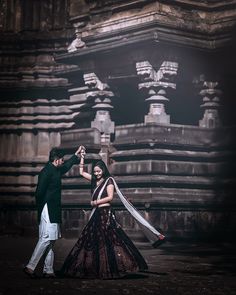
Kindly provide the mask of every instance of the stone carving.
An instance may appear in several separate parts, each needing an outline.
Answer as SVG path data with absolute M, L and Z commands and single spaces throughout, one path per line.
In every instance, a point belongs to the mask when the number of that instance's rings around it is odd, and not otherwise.
M 80 49 L 85 48 L 86 46 L 85 42 L 81 40 L 81 36 L 82 36 L 80 29 L 80 27 L 84 26 L 84 23 L 78 23 L 80 24 L 75 24 L 75 33 L 76 37 L 72 42 L 67 48 L 67 50 L 69 53 L 77 51 Z
M 168 91 L 171 89 L 175 89 L 176 85 L 173 81 L 176 75 L 177 75 L 178 65 L 176 62 L 164 61 L 157 72 L 147 60 L 142 62 L 137 62 L 136 65 L 137 74 L 140 76 L 142 82 L 139 85 L 139 89 L 144 91 L 146 96 L 149 96 L 145 99 L 149 104 L 149 112 L 144 119 L 145 123 L 159 123 L 170 124 L 170 116 L 166 114 L 165 109 L 165 104 L 169 101 L 168 96 Z
M 90 73 L 88 74 L 84 74 L 84 80 L 90 91 L 88 91 L 86 95 L 88 99 L 93 99 L 95 103 L 93 107 L 96 111 L 95 119 L 91 123 L 91 127 L 98 129 L 101 133 L 101 142 L 110 142 L 110 134 L 114 133 L 115 125 L 110 116 L 110 110 L 114 108 L 111 104 L 111 98 L 115 95 L 109 90 L 109 86 L 105 83 L 102 83 L 96 75 L 95 73 Z
M 91 73 L 87 74 L 84 74 L 84 79 L 85 83 L 88 87 L 89 89 L 93 89 L 104 90 L 109 88 L 107 84 L 106 83 L 102 83 L 98 78 L 95 73 Z
M 137 62 L 136 64 L 137 74 L 145 81 L 155 81 L 156 77 L 156 73 L 152 66 L 148 61 L 143 61 L 145 62 Z
M 220 102 L 220 96 L 222 95 L 222 91 L 218 89 L 218 82 L 211 82 L 205 81 L 203 84 L 203 88 L 200 92 L 200 94 L 203 98 L 203 103 L 200 107 L 204 109 L 204 114 L 202 120 L 199 121 L 199 125 L 200 127 L 211 128 L 215 128 L 221 126 L 221 122 L 219 116 L 219 108 L 221 107 Z

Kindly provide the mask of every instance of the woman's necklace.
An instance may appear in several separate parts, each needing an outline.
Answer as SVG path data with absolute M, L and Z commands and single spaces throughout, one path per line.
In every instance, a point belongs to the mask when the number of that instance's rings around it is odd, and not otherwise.
M 96 185 L 99 186 L 102 182 L 104 179 L 102 177 L 100 180 L 96 182 Z

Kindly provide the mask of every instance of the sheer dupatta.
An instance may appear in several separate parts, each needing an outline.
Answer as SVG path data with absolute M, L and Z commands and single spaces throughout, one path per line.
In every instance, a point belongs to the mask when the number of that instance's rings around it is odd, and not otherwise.
M 99 193 L 97 200 L 99 200 L 100 199 L 103 192 L 109 179 L 112 179 L 116 191 L 121 201 L 125 207 L 129 212 L 136 220 L 142 228 L 143 232 L 148 239 L 153 244 L 159 240 L 159 235 L 163 235 L 153 227 L 138 211 L 127 199 L 122 193 L 119 188 L 114 178 L 113 177 L 109 177 L 104 183 L 102 188 Z M 96 207 L 94 207 L 91 213 L 90 218 L 91 218 L 96 209 Z M 94 194 L 97 188 L 96 188 L 93 194 Z

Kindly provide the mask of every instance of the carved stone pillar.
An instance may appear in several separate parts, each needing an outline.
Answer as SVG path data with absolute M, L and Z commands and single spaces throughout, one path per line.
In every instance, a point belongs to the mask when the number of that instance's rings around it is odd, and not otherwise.
M 138 85 L 140 90 L 144 90 L 145 96 L 147 97 L 146 100 L 149 104 L 149 113 L 145 117 L 144 121 L 146 124 L 151 123 L 157 123 L 170 124 L 170 115 L 166 114 L 165 107 L 166 103 L 170 100 L 168 98 L 170 89 L 175 89 L 177 85 L 173 82 L 173 78 L 177 75 L 178 66 L 179 65 L 175 62 L 164 61 L 158 71 L 155 71 L 151 64 L 147 61 L 136 63 L 137 74 L 141 77 L 142 82 Z
M 110 116 L 110 110 L 114 108 L 111 104 L 111 99 L 114 95 L 112 91 L 110 91 L 109 87 L 106 83 L 102 83 L 96 75 L 95 73 L 91 73 L 87 74 L 84 74 L 84 80 L 86 85 L 91 90 L 86 93 L 88 99 L 93 99 L 95 104 L 92 108 L 96 110 L 96 114 L 94 119 L 91 123 L 91 127 L 99 130 L 101 134 L 101 142 L 105 144 L 110 143 L 110 134 L 114 133 L 115 125 Z
M 218 88 L 218 82 L 209 82 L 205 81 L 203 85 L 203 88 L 200 92 L 200 94 L 203 98 L 203 103 L 200 107 L 204 109 L 204 114 L 202 119 L 198 122 L 200 127 L 211 128 L 215 128 L 221 126 L 221 123 L 219 115 L 220 101 L 220 97 L 222 93 Z

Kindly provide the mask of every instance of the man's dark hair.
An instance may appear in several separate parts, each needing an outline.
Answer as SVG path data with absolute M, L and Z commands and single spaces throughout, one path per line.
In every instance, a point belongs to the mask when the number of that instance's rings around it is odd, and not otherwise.
M 64 157 L 64 153 L 60 150 L 57 148 L 55 147 L 51 149 L 49 156 L 49 161 L 52 162 L 55 160 L 60 159 Z

